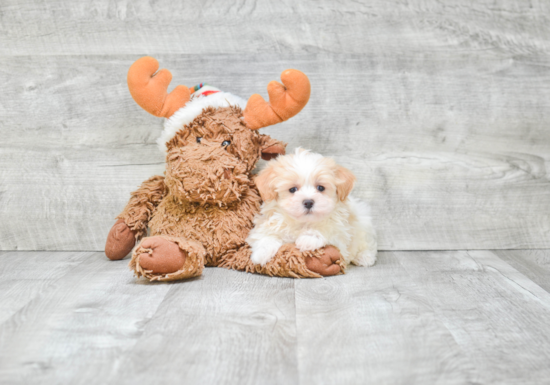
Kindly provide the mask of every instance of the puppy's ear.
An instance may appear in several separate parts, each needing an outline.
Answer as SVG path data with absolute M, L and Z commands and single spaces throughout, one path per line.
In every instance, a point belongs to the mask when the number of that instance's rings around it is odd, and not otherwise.
M 261 198 L 265 202 L 273 200 L 277 198 L 277 194 L 271 185 L 272 181 L 275 176 L 275 171 L 273 166 L 269 165 L 259 173 L 255 180 L 256 185 L 260 193 Z
M 341 166 L 337 166 L 335 174 L 336 176 L 336 190 L 338 198 L 342 201 L 345 201 L 352 190 L 355 184 L 356 178 L 351 171 L 346 168 Z

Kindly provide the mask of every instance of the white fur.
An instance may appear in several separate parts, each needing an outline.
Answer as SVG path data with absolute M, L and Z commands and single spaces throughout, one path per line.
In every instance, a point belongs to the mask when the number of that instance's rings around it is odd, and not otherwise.
M 255 226 L 246 240 L 252 248 L 251 260 L 256 264 L 265 265 L 277 252 L 279 246 L 285 243 L 294 243 L 302 251 L 317 249 L 327 245 L 334 245 L 339 249 L 346 263 L 352 263 L 363 266 L 372 266 L 376 261 L 377 248 L 376 233 L 371 220 L 369 207 L 364 203 L 350 196 L 344 201 L 340 201 L 337 196 L 338 183 L 332 170 L 335 163 L 330 159 L 303 149 L 297 149 L 295 154 L 277 158 L 277 163 L 285 169 L 269 185 L 277 195 L 276 199 L 263 203 L 260 213 L 255 219 Z M 311 210 L 304 209 L 303 204 L 304 199 L 312 199 L 316 202 Z M 325 191 L 319 192 L 316 187 L 321 184 L 325 187 Z M 291 194 L 287 189 L 297 187 L 297 191 Z
M 301 233 L 295 241 L 296 247 L 301 251 L 312 251 L 327 245 L 327 240 L 319 230 L 315 229 L 307 229 Z
M 251 257 L 252 261 L 256 264 L 264 265 L 276 254 L 278 250 L 284 243 L 277 237 L 265 236 L 264 238 L 258 239 L 253 250 Z
M 176 134 L 180 130 L 185 126 L 191 123 L 195 118 L 201 114 L 204 109 L 210 106 L 217 108 L 221 107 L 238 106 L 242 109 L 246 107 L 247 101 L 230 93 L 222 91 L 205 96 L 198 94 L 194 97 L 183 107 L 178 110 L 169 118 L 165 120 L 164 129 L 157 141 L 160 151 L 167 152 L 166 143 L 172 139 Z M 205 86 L 200 89 L 200 92 L 212 90 L 217 90 L 215 87 Z

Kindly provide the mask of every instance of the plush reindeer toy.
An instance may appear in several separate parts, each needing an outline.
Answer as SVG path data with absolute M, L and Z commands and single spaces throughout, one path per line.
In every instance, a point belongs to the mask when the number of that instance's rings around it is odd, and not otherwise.
M 131 66 L 128 73 L 128 84 L 131 95 L 142 108 L 153 115 L 166 118 L 162 134 L 157 143 L 166 154 L 166 170 L 164 176 L 154 176 L 146 181 L 135 191 L 108 235 L 105 252 L 109 259 L 120 260 L 133 250 L 130 266 L 138 277 L 143 276 L 150 280 L 167 281 L 199 276 L 206 266 L 217 266 L 277 276 L 296 277 L 316 277 L 340 273 L 340 252 L 332 246 L 310 252 L 300 252 L 293 244 L 283 245 L 274 258 L 265 266 L 255 265 L 250 261 L 251 251 L 245 240 L 253 225 L 253 217 L 259 210 L 261 200 L 251 173 L 260 157 L 268 160 L 285 152 L 285 144 L 258 133 L 258 129 L 285 121 L 298 113 L 307 103 L 310 93 L 309 79 L 302 72 L 295 70 L 285 70 L 281 76 L 282 84 L 274 81 L 268 84 L 269 104 L 257 93 L 247 101 L 213 87 L 200 85 L 190 89 L 180 85 L 167 95 L 167 89 L 172 77 L 171 73 L 164 69 L 157 72 L 159 65 L 153 57 L 142 57 Z

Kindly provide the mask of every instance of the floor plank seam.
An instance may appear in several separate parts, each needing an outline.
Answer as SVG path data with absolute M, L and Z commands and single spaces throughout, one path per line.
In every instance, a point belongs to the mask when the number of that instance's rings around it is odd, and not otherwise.
M 158 305 L 150 317 L 145 320 L 142 319 L 141 322 L 143 322 L 143 327 L 139 335 L 134 341 L 132 345 L 123 351 L 117 359 L 117 361 L 114 365 L 117 369 L 112 371 L 110 378 L 105 381 L 106 384 L 115 384 L 119 383 L 119 379 L 117 378 L 119 366 L 124 363 L 127 358 L 132 356 L 132 353 L 141 339 L 146 333 L 148 327 L 152 320 L 154 320 L 159 310 L 165 302 L 171 292 L 174 291 L 176 286 L 173 286 L 167 291 L 162 300 L 158 302 Z M 157 282 L 157 283 L 152 283 L 155 285 L 160 284 L 168 284 Z M 167 283 L 173 285 L 173 283 Z M 139 278 L 135 279 L 138 280 Z

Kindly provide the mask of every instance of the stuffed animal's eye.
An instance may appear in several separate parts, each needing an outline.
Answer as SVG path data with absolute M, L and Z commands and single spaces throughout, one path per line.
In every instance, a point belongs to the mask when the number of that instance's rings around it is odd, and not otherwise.
M 321 192 L 325 190 L 325 187 L 320 185 L 318 187 L 317 185 L 317 190 Z
M 231 144 L 231 141 L 227 140 L 226 140 L 222 142 L 222 147 L 225 147 Z
M 197 143 L 201 143 L 202 137 L 197 137 L 196 140 Z
M 291 193 L 295 193 L 298 189 L 295 187 L 293 187 L 289 189 L 290 194 Z

